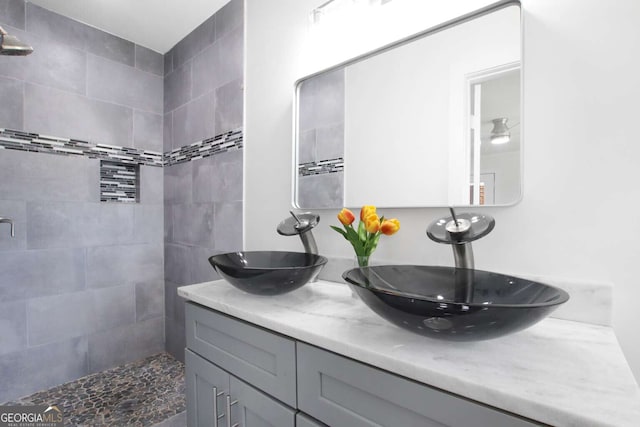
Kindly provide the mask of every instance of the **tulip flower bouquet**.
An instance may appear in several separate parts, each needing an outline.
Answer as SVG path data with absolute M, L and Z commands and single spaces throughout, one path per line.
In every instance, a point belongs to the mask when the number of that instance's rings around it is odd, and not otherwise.
M 378 216 L 375 206 L 363 206 L 360 212 L 360 220 L 356 231 L 353 226 L 356 217 L 349 209 L 343 208 L 337 216 L 343 227 L 331 226 L 332 229 L 341 234 L 344 238 L 350 242 L 354 249 L 360 267 L 368 266 L 369 258 L 377 247 L 381 235 L 393 235 L 400 229 L 400 222 L 396 219 L 386 219 Z

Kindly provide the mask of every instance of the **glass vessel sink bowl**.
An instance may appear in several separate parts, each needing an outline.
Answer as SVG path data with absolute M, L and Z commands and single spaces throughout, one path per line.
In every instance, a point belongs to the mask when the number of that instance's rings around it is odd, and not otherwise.
M 221 254 L 209 257 L 209 262 L 219 274 L 235 287 L 249 293 L 261 295 L 278 295 L 292 291 L 302 286 L 317 276 L 321 269 L 328 262 L 326 257 L 309 253 L 295 252 L 263 251 L 246 251 Z
M 403 328 L 428 337 L 452 341 L 474 341 L 492 339 L 524 329 L 540 321 L 560 305 L 569 300 L 569 294 L 558 288 L 528 280 L 485 271 L 450 267 L 406 265 L 385 265 L 379 266 L 355 268 L 344 272 L 343 277 L 366 305 L 383 318 Z

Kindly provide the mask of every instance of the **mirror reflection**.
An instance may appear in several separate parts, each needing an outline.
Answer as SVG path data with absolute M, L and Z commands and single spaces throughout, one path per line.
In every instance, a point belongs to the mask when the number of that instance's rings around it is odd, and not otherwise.
M 301 208 L 331 208 L 372 204 L 382 207 L 459 206 L 472 205 L 504 205 L 516 203 L 521 197 L 522 142 L 521 137 L 520 8 L 516 5 L 504 5 L 436 31 L 432 31 L 301 80 L 297 84 L 294 206 Z

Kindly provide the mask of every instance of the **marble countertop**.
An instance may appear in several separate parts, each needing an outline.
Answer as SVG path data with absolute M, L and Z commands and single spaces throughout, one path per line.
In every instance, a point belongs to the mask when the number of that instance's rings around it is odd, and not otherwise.
M 553 426 L 640 426 L 640 390 L 622 353 L 612 328 L 573 321 L 548 318 L 524 331 L 491 341 L 459 343 L 434 340 L 411 333 L 389 323 L 374 313 L 359 300 L 351 296 L 351 290 L 344 284 L 322 281 L 310 284 L 288 294 L 272 297 L 264 297 L 244 293 L 222 280 L 178 288 L 178 294 L 186 299 L 288 336 L 426 384 Z

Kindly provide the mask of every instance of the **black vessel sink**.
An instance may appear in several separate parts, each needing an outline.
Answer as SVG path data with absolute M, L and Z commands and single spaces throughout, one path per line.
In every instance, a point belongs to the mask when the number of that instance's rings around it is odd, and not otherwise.
M 315 254 L 295 252 L 261 251 L 246 251 L 244 252 L 234 252 L 211 256 L 209 262 L 221 276 L 234 286 L 246 292 L 261 295 L 277 295 L 292 291 L 302 286 L 315 277 L 327 262 L 327 258 Z
M 448 267 L 405 265 L 386 265 L 351 269 L 345 272 L 343 277 L 364 302 L 376 313 L 392 323 L 416 333 L 434 338 L 453 341 L 471 341 L 491 339 L 524 329 L 540 321 L 561 304 L 569 300 L 569 295 L 563 290 L 537 282 L 485 271 Z

